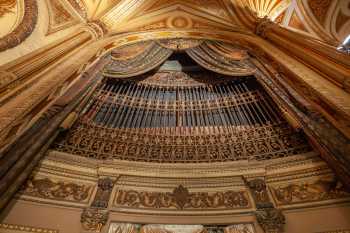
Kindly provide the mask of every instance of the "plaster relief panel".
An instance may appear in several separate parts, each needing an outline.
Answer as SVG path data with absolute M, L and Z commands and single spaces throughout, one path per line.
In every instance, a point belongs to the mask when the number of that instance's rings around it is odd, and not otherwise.
M 90 199 L 91 199 L 95 184 L 83 183 L 80 181 L 64 180 L 55 178 L 47 177 L 31 177 L 22 188 L 21 192 L 21 199 L 28 199 L 32 201 L 49 202 L 64 202 L 67 206 L 76 204 L 85 206 L 84 205 L 88 204 Z
M 349 200 L 350 194 L 346 192 L 342 184 L 338 181 L 332 178 L 328 177 L 317 177 L 317 178 L 305 180 L 293 181 L 293 183 L 275 184 L 270 187 L 271 192 L 275 202 L 279 206 L 286 206 L 300 204 L 298 205 L 317 204 L 322 204 L 322 202 L 336 202 Z
M 131 177 L 122 177 L 117 181 L 113 204 L 113 208 L 118 211 L 154 211 L 158 212 L 171 211 L 191 212 L 204 211 L 243 211 L 248 210 L 252 207 L 249 195 L 245 187 L 241 186 L 234 177 L 223 182 L 224 178 L 217 178 L 209 179 L 216 183 L 209 184 L 200 184 L 200 179 L 177 179 L 155 178 L 142 178 L 139 182 L 133 181 Z M 232 184 L 230 186 L 228 182 Z

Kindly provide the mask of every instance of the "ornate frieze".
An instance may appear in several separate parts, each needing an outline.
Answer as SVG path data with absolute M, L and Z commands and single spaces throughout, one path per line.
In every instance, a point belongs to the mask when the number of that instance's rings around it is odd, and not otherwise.
M 316 180 L 311 180 L 301 181 L 297 183 L 292 183 L 276 185 L 272 185 L 271 187 L 272 194 L 275 200 L 276 204 L 281 206 L 297 204 L 303 204 L 315 202 L 320 202 L 330 200 L 342 199 L 346 198 L 350 198 L 350 193 L 346 192 L 344 188 L 340 182 L 333 179 L 321 178 Z
M 206 192 L 190 192 L 185 186 L 180 185 L 171 192 L 164 192 L 128 190 L 120 189 L 117 190 L 114 202 L 114 207 L 121 208 L 153 209 L 158 210 L 182 210 L 186 211 L 193 210 L 225 210 L 244 209 L 250 207 L 248 196 L 245 191 L 229 191 L 208 193 Z
M 87 202 L 91 194 L 93 188 L 91 185 L 83 184 L 77 184 L 72 182 L 66 181 L 55 181 L 50 178 L 33 178 L 33 177 L 28 180 L 26 184 L 21 191 L 22 195 L 30 196 L 39 198 L 50 199 L 61 201 L 83 202 Z

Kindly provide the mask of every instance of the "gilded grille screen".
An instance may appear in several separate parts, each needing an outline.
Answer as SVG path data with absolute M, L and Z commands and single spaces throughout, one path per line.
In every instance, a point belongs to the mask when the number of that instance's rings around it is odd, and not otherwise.
M 95 92 L 86 106 L 78 121 L 69 132 L 62 134 L 55 143 L 55 149 L 61 151 L 86 157 L 98 159 L 115 159 L 152 162 L 211 162 L 245 160 L 262 160 L 285 157 L 310 151 L 310 148 L 302 135 L 294 131 L 283 118 L 275 104 L 259 84 L 254 77 L 245 77 L 239 78 L 226 76 L 203 70 L 190 71 L 186 72 L 175 70 L 160 70 L 150 73 L 126 80 L 114 79 L 106 79 Z
M 275 111 L 271 101 L 252 78 L 246 78 L 241 80 L 235 81 L 218 83 L 213 85 L 201 85 L 201 83 L 189 82 L 186 80 L 177 80 L 179 85 L 173 86 L 164 86 L 155 82 L 141 82 L 127 81 L 107 82 L 101 86 L 91 102 L 89 108 L 84 116 L 86 120 L 100 126 L 115 128 L 150 128 L 222 126 L 230 127 L 237 126 L 255 126 L 282 122 L 281 118 Z M 183 76 L 188 76 L 188 74 L 180 73 L 163 73 L 155 75 L 167 78 L 174 75 L 180 79 Z

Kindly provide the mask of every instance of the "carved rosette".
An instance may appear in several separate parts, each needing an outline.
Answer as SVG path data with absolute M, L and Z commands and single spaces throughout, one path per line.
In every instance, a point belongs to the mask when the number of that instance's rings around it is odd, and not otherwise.
M 255 215 L 259 224 L 263 229 L 266 233 L 279 233 L 283 232 L 283 227 L 285 223 L 285 218 L 281 210 L 280 210 L 273 208 L 263 208 L 265 209 L 260 209 L 255 212 Z
M 94 208 L 90 208 L 88 209 L 84 209 L 81 216 L 81 222 L 84 230 L 91 232 L 101 232 L 102 229 L 105 224 L 106 226 L 107 220 L 108 222 L 109 213 L 107 210 L 103 210 Z

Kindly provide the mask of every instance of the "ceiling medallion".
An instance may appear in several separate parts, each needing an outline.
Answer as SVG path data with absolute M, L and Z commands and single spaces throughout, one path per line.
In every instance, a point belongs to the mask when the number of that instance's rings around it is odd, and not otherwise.
M 193 24 L 192 20 L 190 18 L 182 16 L 175 16 L 177 17 L 172 17 L 168 18 L 167 22 L 167 26 L 170 28 L 185 29 L 191 28 Z

